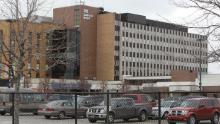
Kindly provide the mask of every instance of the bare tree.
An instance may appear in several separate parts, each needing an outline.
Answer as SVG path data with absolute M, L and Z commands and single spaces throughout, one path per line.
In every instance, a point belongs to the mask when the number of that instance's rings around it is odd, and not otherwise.
M 220 39 L 220 1 L 218 0 L 172 0 L 176 6 L 188 9 L 191 9 L 192 13 L 193 19 L 188 22 L 190 28 L 194 28 L 196 29 L 205 35 L 207 35 L 208 36 L 210 41 L 215 44 L 215 45 L 209 44 L 211 49 L 210 50 L 208 54 L 209 62 L 219 62 L 220 60 L 220 49 L 218 46 L 217 48 L 216 42 L 218 43 Z
M 8 70 L 0 70 L 7 74 L 10 80 L 10 83 L 14 85 L 15 89 L 15 93 L 14 118 L 14 124 L 19 124 L 19 115 L 18 117 L 19 112 L 18 107 L 19 103 L 19 99 L 18 94 L 20 86 L 20 82 L 25 73 L 24 74 L 26 61 L 27 58 L 25 57 L 27 53 L 28 53 L 32 46 L 28 45 L 28 38 L 29 32 L 30 22 L 33 21 L 33 16 L 39 9 L 42 4 L 43 3 L 38 0 L 0 0 L 0 12 L 5 18 L 10 19 L 10 33 L 11 37 L 10 40 L 6 41 L 7 40 L 2 40 L 1 45 L 1 52 L 4 61 L 0 63 L 8 68 Z

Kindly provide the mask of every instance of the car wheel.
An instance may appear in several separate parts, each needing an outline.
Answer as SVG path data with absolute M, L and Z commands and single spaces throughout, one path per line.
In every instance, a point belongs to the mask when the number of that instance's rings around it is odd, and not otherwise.
M 12 116 L 14 111 L 11 109 L 10 110 L 9 115 Z
M 47 119 L 50 119 L 51 116 L 47 115 L 43 116 Z
M 191 115 L 187 121 L 187 124 L 197 124 L 197 121 L 195 116 L 193 115 Z
M 6 114 L 6 113 L 7 112 L 3 111 L 0 113 L 2 116 Z
M 165 112 L 162 117 L 162 118 L 166 119 L 169 113 L 167 112 Z
M 59 119 L 64 119 L 65 117 L 65 113 L 64 112 L 60 112 L 58 116 L 56 117 Z
M 168 124 L 176 124 L 176 122 L 168 122 Z
M 113 113 L 109 113 L 106 119 L 106 123 L 114 123 L 115 115 Z
M 147 113 L 145 111 L 141 111 L 138 118 L 139 121 L 142 122 L 147 120 Z
M 127 122 L 129 121 L 129 118 L 124 118 L 123 120 Z
M 36 112 L 34 112 L 33 115 L 38 115 L 38 113 Z
M 212 118 L 211 120 L 212 124 L 218 124 L 219 122 L 219 117 L 218 113 L 215 113 Z
M 88 119 L 90 123 L 96 123 L 97 121 L 98 120 L 92 119 Z

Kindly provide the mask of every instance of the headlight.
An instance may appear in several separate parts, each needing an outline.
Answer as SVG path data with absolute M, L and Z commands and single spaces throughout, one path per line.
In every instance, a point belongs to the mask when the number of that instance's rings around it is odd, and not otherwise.
M 172 110 L 167 111 L 170 113 L 168 114 L 172 114 Z
M 183 110 L 182 113 L 182 115 L 186 115 L 188 112 L 189 111 Z
M 100 112 L 101 113 L 105 113 L 105 109 L 101 109 Z

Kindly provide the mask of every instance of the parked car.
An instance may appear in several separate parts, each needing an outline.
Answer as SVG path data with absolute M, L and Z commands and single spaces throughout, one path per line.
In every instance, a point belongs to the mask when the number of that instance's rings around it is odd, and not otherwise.
M 212 124 L 218 124 L 219 122 L 219 115 L 220 109 L 218 100 L 214 98 L 191 98 L 193 99 L 188 99 L 182 102 L 180 106 L 181 107 L 175 107 L 171 109 L 167 117 L 167 120 L 169 124 L 172 124 L 178 122 L 185 122 L 188 124 L 198 124 L 200 120 L 211 120 Z
M 37 94 L 31 93 L 29 94 L 20 94 L 19 97 L 19 106 L 18 104 L 19 110 L 20 112 L 29 113 L 33 113 L 34 115 L 38 114 L 37 111 L 40 105 L 44 104 L 46 103 L 45 98 L 46 97 L 42 94 Z M 0 114 L 3 115 L 7 114 L 8 112 L 11 116 L 12 112 L 12 94 L 1 94 L 0 96 L 2 99 L 0 101 Z
M 79 96 L 77 100 L 77 102 L 78 102 L 80 106 L 89 107 L 97 106 L 98 105 L 104 100 L 104 96 L 102 95 L 92 95 L 88 96 Z
M 176 106 L 177 101 L 161 101 L 161 107 L 160 105 L 161 109 L 161 118 L 166 118 L 168 116 L 169 112 L 169 110 L 175 106 Z M 159 117 L 158 106 L 152 108 L 152 112 L 150 116 L 153 118 L 155 118 Z
M 156 101 L 152 98 L 150 94 L 125 94 L 121 97 L 125 97 L 132 98 L 135 102 L 136 103 L 147 103 L 152 105 L 153 106 L 157 105 L 156 104 Z
M 67 100 L 55 100 L 57 101 L 52 101 L 48 103 L 45 105 L 41 106 L 38 110 L 38 114 L 40 115 L 44 115 L 46 119 L 48 119 L 52 117 L 57 117 L 59 119 L 64 119 L 66 117 L 75 117 L 75 106 L 74 102 Z M 86 112 L 88 108 L 86 107 L 80 107 L 78 104 L 77 106 L 77 112 L 78 116 L 82 116 L 86 117 Z
M 76 95 L 66 94 L 49 94 L 48 96 L 48 100 L 46 101 L 50 101 L 61 100 L 74 100 L 75 96 Z
M 112 98 L 111 101 L 111 103 L 109 107 L 108 118 L 107 115 L 107 107 L 108 106 L 104 105 L 104 101 L 101 105 L 89 108 L 87 112 L 87 115 L 89 122 L 94 123 L 98 120 L 103 120 L 113 123 L 115 119 L 122 119 L 126 121 L 127 121 L 132 118 L 138 118 L 140 122 L 141 121 L 146 121 L 146 120 L 148 116 L 151 112 L 151 108 L 145 104 L 139 104 L 137 105 L 135 104 L 133 99 L 131 98 Z

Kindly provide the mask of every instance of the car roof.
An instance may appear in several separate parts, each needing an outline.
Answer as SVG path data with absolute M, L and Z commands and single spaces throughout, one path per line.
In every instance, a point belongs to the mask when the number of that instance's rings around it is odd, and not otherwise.
M 216 98 L 203 97 L 205 98 L 191 98 L 186 100 L 212 100 Z
M 54 100 L 52 101 L 51 101 L 48 103 L 53 102 L 66 102 L 71 100 Z
M 123 99 L 125 100 L 128 99 L 134 100 L 132 98 L 124 97 L 119 97 L 115 98 L 111 98 L 116 100 L 120 99 L 118 100 Z
M 123 94 L 126 95 L 150 95 L 148 94 Z

